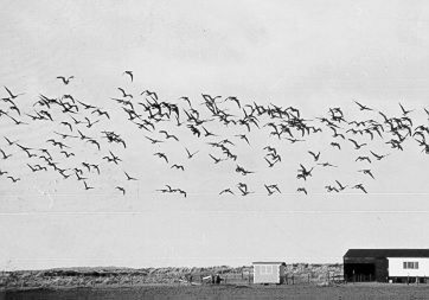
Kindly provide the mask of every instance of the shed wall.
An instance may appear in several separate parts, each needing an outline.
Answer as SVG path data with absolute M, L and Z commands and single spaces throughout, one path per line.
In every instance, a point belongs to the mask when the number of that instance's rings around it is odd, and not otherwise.
M 429 276 L 429 258 L 406 258 L 400 257 L 402 258 L 388 258 L 388 263 L 389 277 L 424 277 Z M 403 264 L 405 262 L 419 262 L 419 269 L 404 269 Z
M 258 264 L 254 266 L 254 283 L 281 283 L 281 279 L 280 281 L 281 275 L 281 265 L 267 264 L 268 265 Z

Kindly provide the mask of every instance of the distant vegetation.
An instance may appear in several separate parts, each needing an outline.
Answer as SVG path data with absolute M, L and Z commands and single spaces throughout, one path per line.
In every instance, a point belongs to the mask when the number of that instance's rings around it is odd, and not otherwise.
M 232 267 L 226 266 L 216 266 L 212 267 L 175 268 L 171 267 L 167 268 L 144 268 L 138 269 L 109 267 L 105 268 L 101 267 L 97 268 L 75 268 L 23 271 L 14 271 L 2 272 L 0 275 L 0 286 L 8 288 L 44 288 L 67 287 L 78 287 L 131 286 L 153 284 L 203 284 L 202 278 L 209 275 L 220 274 L 224 280 L 223 283 L 232 284 L 249 284 L 253 275 L 253 266 Z M 333 276 L 342 274 L 342 264 L 318 264 L 296 263 L 287 265 L 286 270 L 289 280 L 289 284 L 298 284 L 306 283 L 315 284 L 324 283 L 328 281 L 328 276 L 333 279 Z

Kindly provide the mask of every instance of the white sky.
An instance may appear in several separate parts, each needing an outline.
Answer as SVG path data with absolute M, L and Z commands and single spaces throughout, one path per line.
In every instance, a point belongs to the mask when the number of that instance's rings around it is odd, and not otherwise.
M 136 94 L 145 89 L 156 91 L 161 98 L 174 102 L 181 96 L 187 95 L 196 103 L 202 102 L 201 93 L 238 97 L 245 103 L 274 104 L 299 107 L 306 118 L 326 114 L 329 107 L 341 106 L 349 119 L 362 119 L 372 117 L 358 111 L 353 99 L 393 115 L 401 115 L 398 102 L 416 110 L 411 116 L 425 125 L 423 107 L 429 107 L 429 3 L 424 1 L 178 1 L 2 1 L 0 24 L 0 84 L 26 94 L 17 100 L 28 112 L 40 92 L 52 96 L 70 93 L 86 102 L 108 109 L 117 118 L 100 126 L 119 131 L 129 144 L 127 150 L 119 151 L 123 160 L 122 169 L 139 178 L 138 183 L 127 185 L 127 194 L 124 198 L 112 188 L 120 182 L 117 170 L 107 166 L 101 177 L 90 182 L 97 188 L 87 193 L 77 181 L 65 181 L 52 172 L 33 176 L 22 160 L 0 161 L 0 169 L 10 169 L 23 180 L 15 185 L 0 177 L 0 269 L 11 269 L 111 265 L 136 267 L 165 266 L 239 265 L 261 260 L 283 260 L 287 262 L 339 262 L 348 248 L 367 247 L 428 248 L 429 236 L 421 234 L 429 224 L 428 158 L 412 142 L 402 154 L 381 143 L 373 146 L 375 151 L 393 153 L 388 159 L 372 166 L 377 180 L 368 179 L 356 172 L 355 153 L 351 148 L 337 153 L 329 147 L 330 137 L 324 136 L 301 145 L 280 144 L 285 162 L 276 170 L 267 170 L 261 149 L 268 141 L 266 136 L 256 134 L 251 147 L 238 147 L 242 164 L 258 172 L 247 180 L 255 194 L 245 197 L 219 197 L 217 192 L 229 186 L 234 187 L 242 178 L 224 164 L 213 166 L 207 146 L 193 163 L 183 160 L 182 147 L 200 149 L 202 143 L 189 135 L 184 136 L 179 146 L 169 143 L 159 148 L 188 166 L 184 173 L 173 172 L 152 155 L 158 148 L 149 145 L 141 132 L 129 124 L 109 98 L 119 96 L 117 87 L 122 86 Z M 336 175 L 322 169 L 307 186 L 313 192 L 306 197 L 294 192 L 300 184 L 294 177 L 300 162 L 311 163 L 311 158 L 305 152 L 310 149 L 321 150 L 324 158 L 337 162 L 342 168 Z M 0 136 L 16 137 L 24 144 L 42 146 L 53 128 L 40 124 L 24 130 L 0 120 Z M 349 183 L 364 182 L 370 193 L 366 195 L 353 190 L 335 195 L 326 193 L 322 187 L 335 179 Z M 190 195 L 186 198 L 154 192 L 168 184 L 185 188 Z M 284 193 L 267 197 L 261 183 L 279 183 Z M 83 159 L 95 159 L 99 153 L 88 147 L 74 149 Z M 61 85 L 54 77 L 69 74 L 77 77 L 68 87 Z M 121 73 L 125 70 L 134 70 L 135 81 L 132 85 Z M 231 133 L 212 124 L 211 129 L 226 135 Z M 7 147 L 2 139 L 0 148 Z

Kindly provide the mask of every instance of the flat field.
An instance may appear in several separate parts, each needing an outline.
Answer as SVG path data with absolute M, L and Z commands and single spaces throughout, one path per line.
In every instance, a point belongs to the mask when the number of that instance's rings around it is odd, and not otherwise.
M 60 288 L 36 289 L 19 289 L 0 292 L 0 300 L 7 299 L 12 299 L 16 300 L 23 299 L 69 300 L 74 299 L 124 299 L 128 300 L 147 299 L 263 299 L 324 300 L 340 299 L 345 300 L 362 300 L 366 299 L 383 300 L 406 300 L 429 299 L 429 285 L 414 285 L 380 284 L 373 283 L 369 284 L 353 284 L 330 286 L 325 287 L 312 285 L 278 286 L 261 286 L 257 285 L 245 286 L 228 285 L 212 286 L 185 286 L 163 285 L 152 285 L 133 287 Z

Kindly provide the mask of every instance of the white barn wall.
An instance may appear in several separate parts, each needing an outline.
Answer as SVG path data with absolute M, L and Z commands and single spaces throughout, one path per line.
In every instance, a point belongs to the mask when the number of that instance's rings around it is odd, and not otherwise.
M 388 257 L 388 271 L 389 277 L 422 277 L 429 276 L 429 258 L 409 258 L 399 257 L 395 258 L 391 257 Z M 419 269 L 403 269 L 403 262 L 419 262 Z

